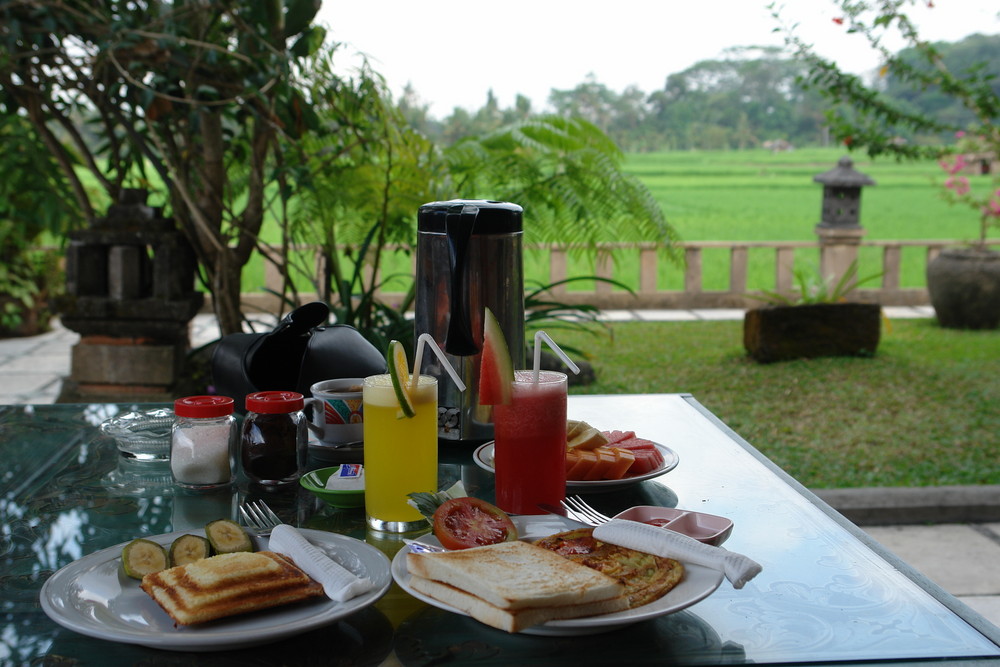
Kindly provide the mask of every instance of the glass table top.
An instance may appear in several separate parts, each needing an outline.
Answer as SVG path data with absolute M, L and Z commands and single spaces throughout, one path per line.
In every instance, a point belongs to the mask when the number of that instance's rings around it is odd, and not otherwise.
M 726 582 L 712 595 L 684 611 L 591 637 L 546 637 L 510 635 L 415 600 L 394 584 L 379 602 L 339 623 L 257 648 L 182 656 L 200 663 L 269 664 L 294 657 L 296 662 L 329 658 L 332 646 L 340 652 L 337 663 L 425 665 L 446 658 L 453 664 L 509 665 L 517 662 L 555 664 L 680 664 L 965 661 L 1000 661 L 998 630 L 889 554 L 779 470 L 689 396 L 685 395 L 570 396 L 568 415 L 604 429 L 629 430 L 674 449 L 681 461 L 670 473 L 634 485 L 588 493 L 586 500 L 609 515 L 636 505 L 660 505 L 712 513 L 733 519 L 735 527 L 725 547 L 748 555 L 762 565 L 764 571 L 739 591 Z M 135 405 L 0 406 L 0 450 L 6 459 L 0 482 L 3 630 L 0 634 L 0 664 L 60 658 L 109 664 L 168 661 L 181 655 L 82 636 L 52 623 L 39 607 L 39 590 L 53 572 L 86 555 L 136 537 L 199 528 L 212 519 L 234 515 L 246 488 L 208 495 L 186 492 L 172 485 L 168 464 L 127 461 L 97 428 L 102 421 Z M 303 527 L 336 532 L 367 541 L 391 557 L 404 545 L 398 538 L 365 530 L 363 510 L 330 508 L 299 487 L 266 498 L 284 520 Z M 443 488 L 461 478 L 470 493 L 492 501 L 492 474 L 472 462 L 473 445 L 441 443 L 439 484 Z M 315 447 L 310 459 L 313 468 L 329 465 L 337 456 Z

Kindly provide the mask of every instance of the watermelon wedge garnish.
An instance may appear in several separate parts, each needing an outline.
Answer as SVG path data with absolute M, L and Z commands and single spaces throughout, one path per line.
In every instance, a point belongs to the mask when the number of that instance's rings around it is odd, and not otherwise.
M 479 401 L 481 405 L 510 404 L 514 374 L 512 361 L 503 331 L 492 312 L 486 307 L 484 315 L 484 341 L 481 356 L 479 387 Z

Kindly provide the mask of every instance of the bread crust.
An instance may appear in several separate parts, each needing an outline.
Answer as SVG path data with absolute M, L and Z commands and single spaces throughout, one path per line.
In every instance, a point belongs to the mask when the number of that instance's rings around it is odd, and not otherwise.
M 590 602 L 557 606 L 527 607 L 520 607 L 516 609 L 501 609 L 472 594 L 450 585 L 411 574 L 410 584 L 414 590 L 462 611 L 479 621 L 492 627 L 512 633 L 519 632 L 526 628 L 554 620 L 576 618 L 617 612 L 628 608 L 628 600 L 626 596 Z

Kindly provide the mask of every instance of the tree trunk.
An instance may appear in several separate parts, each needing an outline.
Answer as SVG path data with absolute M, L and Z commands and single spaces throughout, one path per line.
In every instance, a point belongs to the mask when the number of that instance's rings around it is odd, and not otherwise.
M 232 256 L 230 251 L 218 253 L 212 274 L 213 311 L 217 319 L 221 335 L 236 333 L 242 332 L 243 318 L 241 304 L 241 274 L 242 264 Z

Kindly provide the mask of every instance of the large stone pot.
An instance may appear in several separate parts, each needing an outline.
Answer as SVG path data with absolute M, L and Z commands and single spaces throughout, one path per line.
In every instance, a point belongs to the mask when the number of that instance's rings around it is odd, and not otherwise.
M 939 323 L 942 327 L 964 329 L 996 329 L 1000 323 L 1000 253 L 991 250 L 971 248 L 952 248 L 942 250 L 940 254 L 928 264 L 926 275 L 928 291 Z
M 875 354 L 880 339 L 881 319 L 881 307 L 877 304 L 845 303 L 831 303 L 788 306 L 767 306 L 747 311 L 744 321 L 744 345 L 749 355 L 758 362 L 767 363 L 802 358 L 834 356 L 871 356 Z

